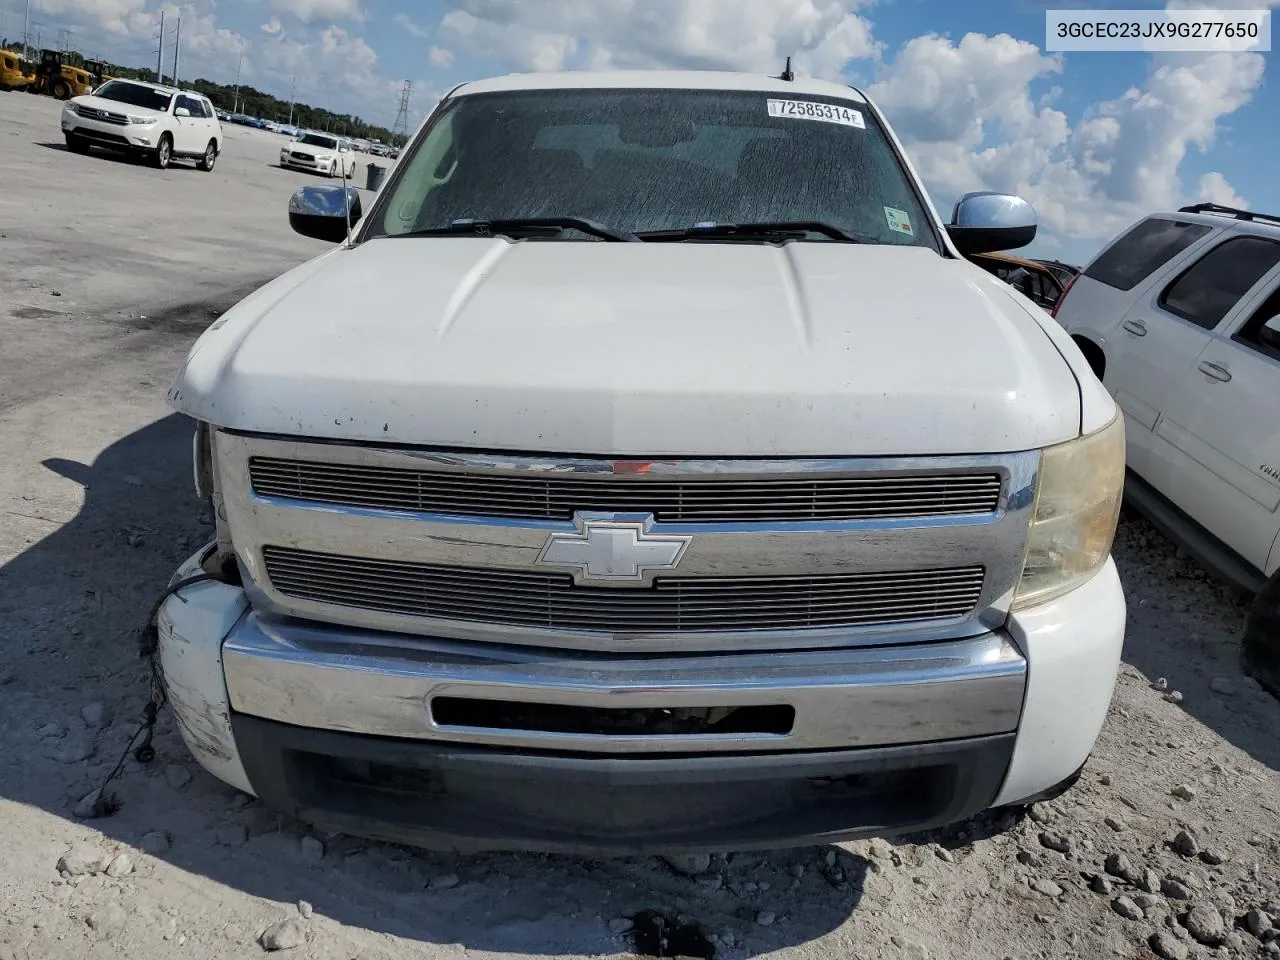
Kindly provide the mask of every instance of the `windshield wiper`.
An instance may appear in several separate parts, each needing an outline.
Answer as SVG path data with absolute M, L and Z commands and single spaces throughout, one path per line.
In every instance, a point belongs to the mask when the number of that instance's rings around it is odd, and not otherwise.
M 756 239 L 793 238 L 812 233 L 820 234 L 837 241 L 852 243 L 862 243 L 867 241 L 821 221 L 786 221 L 782 222 L 748 223 L 702 223 L 679 229 L 646 231 L 639 232 L 635 235 L 647 242 L 677 241 L 702 237 Z
M 634 234 L 618 230 L 589 219 L 567 216 L 553 217 L 531 218 L 483 219 L 477 218 L 456 219 L 446 226 L 416 230 L 396 236 L 407 237 L 420 237 L 462 235 L 489 236 L 500 235 L 512 237 L 540 233 L 554 235 L 570 228 L 608 241 L 634 242 L 640 239 Z

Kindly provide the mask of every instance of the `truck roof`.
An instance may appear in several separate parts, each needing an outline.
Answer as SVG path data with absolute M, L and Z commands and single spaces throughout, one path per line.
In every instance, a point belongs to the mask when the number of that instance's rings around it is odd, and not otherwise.
M 809 78 L 798 78 L 788 81 L 762 74 L 712 71 L 636 70 L 612 71 L 573 71 L 542 73 L 515 74 L 462 83 L 451 95 L 457 96 L 496 92 L 557 89 L 627 88 L 721 90 L 762 92 L 790 96 L 801 95 L 835 97 L 865 103 L 867 98 L 854 87 L 837 83 Z

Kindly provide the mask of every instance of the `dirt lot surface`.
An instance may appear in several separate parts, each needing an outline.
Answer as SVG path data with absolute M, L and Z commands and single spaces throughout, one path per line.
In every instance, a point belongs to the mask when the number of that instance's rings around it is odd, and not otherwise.
M 263 939 L 298 959 L 623 956 L 652 947 L 643 910 L 697 923 L 704 935 L 665 953 L 822 958 L 1245 957 L 1280 956 L 1280 792 L 1280 706 L 1239 675 L 1236 660 L 1243 607 L 1139 519 L 1125 519 L 1115 548 L 1130 603 L 1125 660 L 1109 720 L 1080 784 L 1063 798 L 1023 814 L 991 814 L 942 834 L 728 858 L 593 860 L 523 855 L 450 856 L 314 833 L 216 782 L 192 763 L 166 714 L 161 718 L 153 763 L 128 762 L 116 787 L 123 806 L 110 818 L 86 819 L 83 801 L 109 774 L 137 726 L 147 691 L 135 631 L 176 564 L 210 535 L 190 486 L 190 425 L 167 410 L 162 397 L 187 348 L 210 319 L 256 285 L 326 248 L 289 232 L 285 206 L 290 191 L 311 178 L 271 167 L 280 138 L 230 126 L 224 155 L 212 175 L 184 166 L 163 172 L 101 155 L 75 156 L 62 149 L 55 101 L 12 92 L 0 99 L 0 653 L 0 958 L 235 958 L 260 956 Z

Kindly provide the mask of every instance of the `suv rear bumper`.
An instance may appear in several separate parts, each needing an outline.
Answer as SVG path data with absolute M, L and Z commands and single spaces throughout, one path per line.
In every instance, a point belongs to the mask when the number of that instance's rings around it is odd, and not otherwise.
M 159 648 L 164 675 L 184 739 L 198 760 L 216 776 L 304 819 L 346 832 L 432 846 L 616 852 L 788 845 L 926 829 L 1038 793 L 1071 775 L 1091 751 L 1111 697 L 1123 633 L 1125 604 L 1111 563 L 1089 583 L 1053 603 L 1011 616 L 1007 630 L 964 640 L 906 646 L 775 654 L 613 657 L 430 641 L 261 617 L 251 611 L 241 589 L 218 583 L 195 584 L 162 605 Z M 731 731 L 665 732 L 592 726 L 594 717 L 718 706 L 790 708 L 789 722 Z M 549 723 L 511 723 L 531 703 L 550 708 L 559 719 Z M 468 708 L 444 718 L 434 710 L 441 696 Z M 492 700 L 515 706 L 513 715 L 488 712 Z M 198 554 L 178 574 L 199 572 Z

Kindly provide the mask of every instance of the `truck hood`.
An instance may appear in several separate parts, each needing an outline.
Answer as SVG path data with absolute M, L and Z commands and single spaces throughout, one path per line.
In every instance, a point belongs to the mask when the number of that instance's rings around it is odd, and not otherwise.
M 1081 411 L 1077 379 L 1024 298 L 979 268 L 920 247 L 803 243 L 786 244 L 545 242 L 453 237 L 377 239 L 331 251 L 266 285 L 218 319 L 193 347 L 169 394 L 171 405 L 194 418 L 230 429 L 311 438 L 515 451 L 652 456 L 834 456 L 993 453 L 1044 446 L 1078 436 Z

